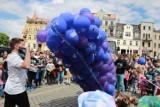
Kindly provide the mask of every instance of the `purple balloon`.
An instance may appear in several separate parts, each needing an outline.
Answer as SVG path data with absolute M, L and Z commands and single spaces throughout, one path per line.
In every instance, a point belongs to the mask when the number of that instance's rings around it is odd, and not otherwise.
M 104 85 L 107 80 L 107 78 L 105 74 L 104 75 L 98 78 L 98 80 L 103 87 Z
M 100 75 L 107 74 L 105 73 L 109 72 L 108 68 L 109 70 L 109 65 L 108 64 L 104 64 L 99 72 L 100 72 Z
M 79 41 L 77 45 L 79 49 L 80 47 L 82 49 L 87 47 L 88 43 L 88 38 L 82 35 L 83 36 L 79 36 Z
M 101 69 L 103 65 L 103 61 L 99 62 L 98 62 L 94 64 L 93 69 L 100 70 Z
M 114 85 L 116 81 L 117 80 L 115 76 L 114 76 L 109 80 L 108 81 L 109 83 Z
M 110 79 L 111 80 L 114 75 L 112 73 L 108 73 L 106 74 L 107 78 L 108 83 Z
M 106 63 L 110 65 L 114 62 L 114 61 L 111 54 L 110 55 L 111 57 L 109 59 Z
M 109 86 L 109 85 L 108 81 L 106 81 L 103 88 L 104 88 L 105 92 Z
M 38 32 L 36 36 L 38 41 L 42 43 L 46 42 L 47 35 L 47 31 L 45 30 L 42 30 L 38 31 Z
M 103 41 L 102 47 L 106 52 L 108 48 L 108 42 L 106 40 L 104 43 Z
M 91 24 L 94 24 L 95 20 L 95 19 L 92 13 L 84 13 L 81 15 L 87 17 L 90 21 Z

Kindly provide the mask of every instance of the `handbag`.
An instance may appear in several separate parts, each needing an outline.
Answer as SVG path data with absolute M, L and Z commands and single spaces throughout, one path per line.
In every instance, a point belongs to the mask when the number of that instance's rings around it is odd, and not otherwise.
M 35 72 L 36 73 L 37 72 L 37 68 L 35 67 L 31 67 L 30 66 L 29 71 Z

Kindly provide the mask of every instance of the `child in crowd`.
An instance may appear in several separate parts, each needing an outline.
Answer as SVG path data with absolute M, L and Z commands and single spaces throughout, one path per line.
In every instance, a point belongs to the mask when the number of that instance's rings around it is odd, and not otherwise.
M 67 85 L 70 85 L 71 83 L 71 78 L 72 76 L 68 68 L 66 68 L 67 74 L 66 76 L 67 80 Z
M 1 61 L 0 64 L 0 97 L 3 97 L 3 84 L 4 84 L 2 79 L 2 75 L 3 65 Z
M 131 83 L 132 88 L 132 92 L 135 93 L 136 93 L 136 88 L 138 80 L 137 72 L 136 69 L 132 69 L 131 72 L 129 79 Z
M 46 67 L 47 73 L 47 84 L 50 85 L 53 83 L 54 79 L 53 70 L 55 69 L 55 65 L 53 63 L 53 59 L 50 58 Z

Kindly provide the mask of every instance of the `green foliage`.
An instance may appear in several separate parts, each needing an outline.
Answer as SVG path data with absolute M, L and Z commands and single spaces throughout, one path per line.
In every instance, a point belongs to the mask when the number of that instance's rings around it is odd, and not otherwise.
M 9 36 L 7 34 L 0 32 L 0 46 L 9 46 Z

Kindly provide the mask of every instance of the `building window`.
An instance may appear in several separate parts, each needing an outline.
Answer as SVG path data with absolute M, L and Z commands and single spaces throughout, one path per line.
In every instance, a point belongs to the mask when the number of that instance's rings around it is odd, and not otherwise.
M 125 35 L 126 37 L 130 37 L 131 36 L 130 32 L 126 32 Z
M 136 41 L 136 46 L 138 46 L 138 41 Z
M 156 43 L 154 43 L 154 48 L 156 48 Z
M 132 45 L 132 41 L 130 41 L 130 45 Z
M 142 42 L 142 46 L 144 47 L 144 42 Z
M 159 49 L 160 47 L 160 43 L 158 47 Z
M 123 40 L 123 45 L 126 45 L 126 40 Z
M 145 33 L 143 33 L 143 38 L 145 38 Z
M 105 29 L 106 34 L 107 33 L 107 29 Z
M 31 35 L 28 35 L 28 39 L 31 40 Z
M 36 49 L 36 44 L 33 44 L 33 48 Z
M 117 40 L 117 45 L 120 45 L 120 40 Z
M 148 39 L 150 39 L 150 34 L 148 34 Z
M 156 36 L 155 34 L 155 38 L 156 40 Z
M 35 34 L 34 37 L 35 41 L 37 39 Z
M 148 47 L 150 47 L 150 41 L 148 44 Z
M 135 33 L 135 38 L 139 38 L 139 33 Z
M 31 31 L 31 28 L 28 28 L 28 31 Z
M 105 25 L 107 26 L 108 25 L 108 21 L 105 21 Z
M 113 21 L 111 21 L 111 26 L 113 26 Z
M 151 30 L 151 27 L 149 26 L 148 30 Z
M 143 30 L 145 30 L 145 26 L 143 26 Z

